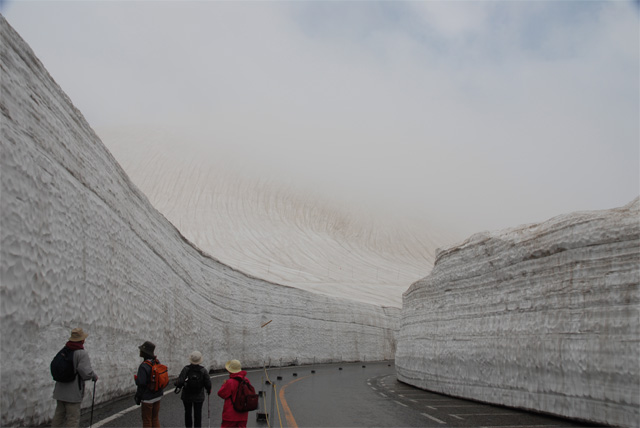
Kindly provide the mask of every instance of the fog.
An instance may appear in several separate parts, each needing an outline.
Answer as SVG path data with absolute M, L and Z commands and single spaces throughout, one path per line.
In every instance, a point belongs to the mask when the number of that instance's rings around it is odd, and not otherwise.
M 423 219 L 460 236 L 540 221 L 564 212 L 610 208 L 626 204 L 639 194 L 639 53 L 637 9 L 632 2 L 234 2 L 139 1 L 135 2 L 4 1 L 1 12 L 32 48 L 98 134 L 120 132 L 143 135 L 151 131 L 174 136 L 173 152 L 213 159 L 240 171 L 334 197 L 376 212 Z

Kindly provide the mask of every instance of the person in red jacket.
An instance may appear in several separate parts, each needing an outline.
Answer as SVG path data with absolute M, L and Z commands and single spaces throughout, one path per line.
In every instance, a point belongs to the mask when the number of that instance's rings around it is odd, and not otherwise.
M 246 428 L 248 419 L 248 412 L 239 412 L 234 409 L 232 400 L 236 393 L 239 383 L 237 380 L 231 380 L 234 378 L 240 380 L 246 377 L 247 372 L 242 369 L 240 361 L 236 360 L 230 360 L 225 365 L 226 370 L 229 372 L 229 379 L 225 380 L 218 392 L 218 396 L 225 400 L 223 408 L 221 428 L 231 428 L 235 427 L 240 428 Z

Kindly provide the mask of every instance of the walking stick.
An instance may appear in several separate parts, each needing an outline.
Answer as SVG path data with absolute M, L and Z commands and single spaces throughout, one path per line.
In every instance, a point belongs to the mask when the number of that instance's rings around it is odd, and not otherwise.
M 210 420 L 210 404 L 209 406 L 210 400 L 210 394 L 207 394 L 208 410 L 208 426 L 209 428 L 211 427 Z
M 95 399 L 95 393 L 96 385 L 96 381 L 94 381 L 94 386 L 93 390 L 92 403 L 90 421 L 90 427 L 88 428 L 91 428 L 92 424 L 93 414 Z

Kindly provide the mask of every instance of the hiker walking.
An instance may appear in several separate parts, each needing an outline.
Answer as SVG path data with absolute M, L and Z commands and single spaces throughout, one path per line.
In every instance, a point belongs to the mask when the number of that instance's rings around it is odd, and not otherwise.
M 85 391 L 85 381 L 90 379 L 96 382 L 98 378 L 97 374 L 92 369 L 89 356 L 84 347 L 85 340 L 89 335 L 80 328 L 75 328 L 71 331 L 71 335 L 64 347 L 56 356 L 51 364 L 51 371 L 56 381 L 54 389 L 53 396 L 57 403 L 52 422 L 52 427 L 79 427 L 80 419 L 80 410 Z M 68 377 L 63 373 L 68 372 Z
M 185 410 L 185 424 L 186 428 L 198 428 L 202 427 L 201 420 L 202 409 L 205 397 L 204 393 L 205 389 L 210 396 L 212 386 L 210 377 L 207 370 L 201 364 L 203 360 L 201 352 L 195 351 L 190 354 L 190 364 L 184 367 L 175 383 L 176 388 L 176 392 L 181 389 L 182 391 L 181 398 L 183 402 Z
M 159 416 L 160 404 L 163 394 L 163 390 L 166 386 L 168 382 L 168 375 L 166 371 L 166 366 L 162 366 L 155 355 L 155 345 L 149 341 L 145 341 L 139 348 L 143 361 L 139 366 L 135 381 L 137 389 L 134 399 L 137 405 L 141 405 L 141 411 L 143 428 L 160 428 Z M 163 367 L 164 373 L 155 372 L 159 367 Z M 162 375 L 162 381 L 159 380 Z
M 236 395 L 237 390 L 240 383 L 246 376 L 247 372 L 242 369 L 240 361 L 234 359 L 227 362 L 225 367 L 229 374 L 229 378 L 224 381 L 218 392 L 218 396 L 224 399 L 221 428 L 231 427 L 246 428 L 248 419 L 248 412 L 239 412 L 234 408 L 233 399 Z

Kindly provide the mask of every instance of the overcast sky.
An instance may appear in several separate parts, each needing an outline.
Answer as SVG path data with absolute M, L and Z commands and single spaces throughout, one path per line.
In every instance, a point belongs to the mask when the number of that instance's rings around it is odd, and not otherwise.
M 71 1 L 3 1 L 2 14 L 22 36 L 97 132 L 127 126 L 171 133 L 187 152 L 243 162 L 256 173 L 351 198 L 376 209 L 390 209 L 449 222 L 463 237 L 476 231 L 499 229 L 537 221 L 572 211 L 610 208 L 626 204 L 640 194 L 639 112 L 639 11 L 633 2 L 565 1 L 384 2 L 362 1 L 303 2 Z

